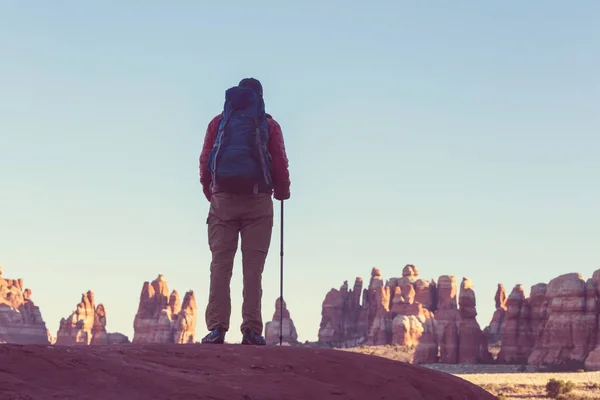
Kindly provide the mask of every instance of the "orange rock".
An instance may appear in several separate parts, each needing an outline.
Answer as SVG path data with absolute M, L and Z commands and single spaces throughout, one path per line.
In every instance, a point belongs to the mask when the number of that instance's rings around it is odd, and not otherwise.
M 179 294 L 174 290 L 170 295 L 165 276 L 161 274 L 152 282 L 144 282 L 140 296 L 140 301 L 134 321 L 134 334 L 133 343 L 194 343 L 197 314 L 196 302 L 193 291 L 188 291 L 184 297 L 184 303 L 180 305 Z
M 438 298 L 437 308 L 435 313 L 437 342 L 440 348 L 440 363 L 455 364 L 458 362 L 458 345 L 459 341 L 458 332 L 458 315 L 457 292 L 456 277 L 445 275 L 438 278 L 437 291 L 437 300 Z
M 548 299 L 546 301 L 546 294 L 548 287 L 548 285 L 544 283 L 539 283 L 531 287 L 530 296 L 532 327 L 533 336 L 537 338 L 539 331 L 540 326 L 547 318 Z
M 173 304 L 173 313 L 176 317 L 174 323 L 174 342 L 179 344 L 194 343 L 195 331 L 196 331 L 197 309 L 196 303 L 193 290 L 190 290 L 185 294 L 183 302 L 180 307 L 175 301 Z
M 558 277 L 550 281 L 546 292 L 547 310 L 547 318 L 540 324 L 538 336 L 532 353 L 528 360 L 531 365 L 556 364 L 563 364 L 569 362 L 578 362 L 583 363 L 592 349 L 596 340 L 598 319 L 596 308 L 597 290 L 592 281 L 587 283 L 579 273 L 570 273 Z M 585 300 L 589 297 L 590 301 Z
M 282 343 L 285 345 L 291 345 L 298 344 L 298 337 L 296 329 L 292 320 L 285 301 L 283 301 L 283 307 L 280 302 L 281 298 L 277 298 L 275 305 L 275 311 L 272 320 L 265 324 L 265 339 L 269 345 L 279 344 L 280 328 L 282 326 Z
M 459 311 L 460 319 L 458 329 L 459 344 L 458 349 L 458 363 L 473 364 L 483 362 L 490 362 L 492 357 L 487 348 L 488 343 L 476 319 L 477 314 L 476 307 L 476 298 L 472 281 L 467 278 L 463 278 L 461 285 L 459 299 Z
M 322 305 L 321 321 L 318 334 L 319 342 L 334 346 L 339 346 L 344 347 L 350 345 L 354 345 L 366 339 L 366 332 L 358 329 L 362 322 L 361 313 L 363 309 L 360 304 L 360 297 L 362 290 L 362 278 L 356 278 L 354 288 L 348 291 L 348 283 L 346 280 L 339 290 L 332 289 L 328 292 Z
M 585 369 L 592 371 L 600 371 L 600 300 L 600 269 L 595 271 L 590 281 L 588 281 L 588 290 L 592 290 L 589 286 L 594 286 L 597 295 L 595 308 L 596 312 L 596 320 L 597 318 L 595 333 L 596 333 L 595 348 L 590 352 L 585 361 Z M 588 297 L 588 301 L 586 302 L 588 310 L 594 308 L 592 299 Z M 592 334 L 589 336 L 593 336 L 593 332 Z M 589 297 L 589 291 L 588 292 Z
M 490 361 L 491 357 L 487 349 L 487 339 L 476 321 L 477 314 L 473 286 L 470 280 L 464 278 L 459 316 L 456 278 L 452 276 L 441 276 L 437 283 L 433 279 L 429 281 L 419 278 L 419 270 L 413 264 L 406 264 L 402 271 L 402 277 L 389 279 L 384 283 L 379 268 L 373 268 L 368 288 L 362 292 L 362 305 L 359 301 L 361 285 L 355 283 L 354 290 L 349 290 L 346 281 L 339 290 L 333 289 L 327 294 L 323 303 L 321 324 L 319 331 L 319 342 L 341 347 L 352 346 L 359 344 L 380 345 L 392 344 L 411 347 L 415 350 L 412 361 L 416 363 L 436 363 L 440 352 L 440 361 L 446 363 Z M 463 343 L 462 350 L 459 343 Z
M 532 349 L 534 340 L 531 324 L 531 314 L 529 301 L 525 295 L 524 289 L 522 285 L 516 285 L 507 300 L 507 309 L 501 335 L 502 345 L 497 360 L 506 363 L 516 363 L 521 364 L 526 363 Z
M 505 288 L 503 284 L 499 283 L 497 289 L 495 297 L 496 309 L 494 313 L 491 321 L 489 325 L 488 331 L 487 340 L 492 343 L 498 343 L 501 339 L 501 334 L 504 322 L 506 312 L 507 308 L 506 304 L 507 298 Z
M 106 328 L 106 317 L 107 313 L 103 304 L 95 305 L 94 293 L 90 290 L 82 295 L 81 300 L 68 318 L 62 318 L 59 325 L 59 329 L 55 340 L 55 344 L 60 345 L 104 345 L 116 343 L 111 340 L 111 334 L 107 333 Z M 119 334 L 124 337 L 125 341 L 119 337 L 118 343 L 129 342 L 126 336 Z
M 0 343 L 29 344 L 50 344 L 45 323 L 42 317 L 39 307 L 34 304 L 31 296 L 32 292 L 27 287 L 24 291 L 23 279 L 4 279 L 2 276 L 2 268 L 0 265 Z

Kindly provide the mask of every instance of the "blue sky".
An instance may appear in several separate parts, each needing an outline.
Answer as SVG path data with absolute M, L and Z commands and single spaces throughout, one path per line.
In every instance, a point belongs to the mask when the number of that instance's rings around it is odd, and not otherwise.
M 164 273 L 171 289 L 196 291 L 199 309 L 197 337 L 204 335 L 210 259 L 205 222 L 208 206 L 198 182 L 198 158 L 208 121 L 221 110 L 225 90 L 251 75 L 263 81 L 267 108 L 283 127 L 293 182 L 285 216 L 285 297 L 302 340 L 316 340 L 325 292 L 361 275 L 367 282 L 372 266 L 380 267 L 385 278 L 400 275 L 403 265 L 413 262 L 427 280 L 445 274 L 471 277 L 476 287 L 480 325 L 490 322 L 496 283 L 533 285 L 567 272 L 581 272 L 587 279 L 600 265 L 600 24 L 600 2 L 527 1 L 361 2 L 351 7 L 347 1 L 255 2 L 87 2 L 3 2 L 0 6 L 0 255 L 5 277 L 23 277 L 52 332 L 74 309 L 82 293 L 91 289 L 108 310 L 108 329 L 133 336 L 133 320 L 143 282 Z M 277 213 L 271 252 L 265 268 L 263 317 L 270 320 L 279 291 L 279 217 Z M 238 255 L 232 281 L 232 341 L 240 339 L 241 267 Z

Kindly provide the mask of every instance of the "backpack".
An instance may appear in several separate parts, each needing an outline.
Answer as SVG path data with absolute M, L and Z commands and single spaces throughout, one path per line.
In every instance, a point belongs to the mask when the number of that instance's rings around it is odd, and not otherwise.
M 211 174 L 213 187 L 220 191 L 239 194 L 248 194 L 262 192 L 270 192 L 273 187 L 271 173 L 271 156 L 268 152 L 267 147 L 269 136 L 269 124 L 265 110 L 264 100 L 260 94 L 249 88 L 236 86 L 226 90 L 224 108 L 214 145 L 210 153 L 208 161 L 208 167 Z

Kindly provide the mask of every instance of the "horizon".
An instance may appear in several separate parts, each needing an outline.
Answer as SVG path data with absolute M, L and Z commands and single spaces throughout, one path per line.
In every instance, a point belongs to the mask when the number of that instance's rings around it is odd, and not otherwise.
M 537 284 L 544 283 L 548 284 L 552 280 L 561 276 L 575 273 L 580 275 L 585 282 L 592 277 L 593 273 L 600 270 L 600 268 L 589 273 L 589 276 L 578 271 L 573 271 L 565 272 L 545 282 L 539 281 L 528 286 L 521 283 L 516 283 L 512 286 L 508 286 L 501 282 L 497 282 L 504 285 L 507 300 L 511 293 L 518 285 L 522 285 L 524 289 L 526 298 L 530 298 L 531 287 Z M 44 306 L 37 303 L 33 295 L 31 298 L 35 306 L 39 307 L 46 327 L 50 332 L 53 337 L 57 337 L 60 321 L 53 323 L 44 317 Z M 482 331 L 489 326 L 493 314 L 496 309 L 494 306 L 487 321 L 481 320 L 480 306 L 480 297 L 475 286 L 476 306 L 477 316 L 475 317 Z M 110 311 L 105 307 L 107 316 L 106 333 L 121 333 L 128 337 L 129 341 L 132 342 L 134 335 L 133 323 L 135 318 L 135 313 L 131 319 L 131 324 L 130 331 L 121 331 L 113 330 L 109 327 L 109 323 L 111 315 Z M 62 318 L 68 319 L 72 312 L 76 312 L 77 305 L 88 291 L 92 291 L 94 295 L 95 307 L 101 304 L 105 306 L 102 301 L 98 301 L 95 293 L 93 289 L 89 289 L 82 292 L 80 298 L 74 304 L 73 310 Z M 302 331 L 295 322 L 294 323 L 298 336 L 298 342 L 318 342 L 318 336 L 319 326 L 317 325 L 315 329 L 315 339 L 311 340 L 303 338 Z M 202 336 L 199 332 L 198 326 L 202 324 L 202 310 L 197 307 L 197 317 L 196 324 L 195 341 L 199 342 Z M 461 283 L 462 279 L 467 277 L 461 277 L 451 274 L 443 274 L 456 277 L 456 294 L 457 308 L 460 309 L 458 302 L 460 295 Z M 386 287 L 389 279 L 402 277 L 402 273 L 387 277 L 382 273 L 383 282 Z M 7 279 L 20 279 L 21 277 L 6 276 L 3 270 L 3 266 L 0 263 L 0 277 Z M 182 302 L 187 290 L 182 291 L 169 287 L 169 294 L 176 290 Z M 265 308 L 263 303 L 263 321 L 265 325 L 272 320 L 271 314 L 265 315 Z M 140 294 L 145 283 L 150 283 L 159 276 L 163 275 L 168 287 L 168 278 L 162 274 L 150 280 L 142 282 L 140 286 Z M 419 271 L 418 277 L 427 281 L 435 280 L 437 284 L 439 277 L 428 279 L 423 276 Z M 294 321 L 293 314 L 293 310 L 291 310 L 287 301 L 284 296 L 286 307 L 290 313 L 291 320 Z M 368 289 L 368 281 L 361 276 L 355 278 L 362 278 L 363 282 L 363 290 Z M 494 292 L 488 296 L 491 303 L 495 302 L 494 297 L 498 291 L 494 289 Z M 362 308 L 364 305 L 364 292 L 361 292 L 359 303 Z M 348 280 L 348 290 L 353 291 L 353 281 Z M 230 334 L 226 339 L 228 343 L 236 342 L 230 338 L 236 336 Z M 26 285 L 24 279 L 24 285 L 23 290 L 30 289 L 33 293 L 33 288 Z M 337 287 L 333 287 L 329 290 L 339 290 L 339 286 L 342 286 L 343 282 Z M 275 303 L 278 298 L 273 301 L 273 314 L 275 311 Z M 197 295 L 194 291 L 195 302 L 198 303 Z M 329 291 L 322 296 L 324 300 Z M 56 326 L 56 329 L 51 329 L 52 326 Z
M 170 291 L 194 290 L 198 309 L 196 339 L 204 336 L 210 260 L 205 223 L 208 207 L 199 182 L 198 161 L 207 125 L 222 109 L 225 90 L 248 76 L 262 81 L 267 111 L 281 124 L 290 163 L 291 197 L 285 204 L 284 297 L 301 341 L 316 340 L 325 293 L 360 276 L 368 282 L 372 267 L 380 268 L 384 279 L 400 275 L 405 264 L 414 264 L 425 279 L 448 275 L 471 278 L 475 287 L 479 325 L 484 328 L 492 318 L 497 283 L 503 283 L 508 294 L 518 282 L 526 288 L 575 271 L 587 278 L 600 267 L 600 184 L 600 87 L 600 3 L 587 0 L 572 4 L 535 0 L 524 4 L 513 0 L 494 5 L 475 2 L 420 4 L 383 2 L 352 6 L 338 0 L 284 5 L 266 0 L 259 5 L 178 3 L 179 7 L 137 1 L 96 4 L 0 3 L 0 120 L 0 262 L 7 278 L 23 278 L 53 335 L 88 290 L 107 308 L 107 330 L 133 337 L 133 323 L 143 283 L 164 274 Z M 271 320 L 279 290 L 279 202 L 275 202 L 273 237 L 263 276 L 263 322 Z M 237 252 L 231 284 L 232 316 L 228 341 L 241 341 L 241 254 Z

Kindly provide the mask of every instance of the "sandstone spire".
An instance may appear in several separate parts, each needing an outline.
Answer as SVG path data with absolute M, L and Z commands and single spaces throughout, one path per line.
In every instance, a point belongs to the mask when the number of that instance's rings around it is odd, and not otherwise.
M 32 291 L 28 288 L 24 288 L 23 279 L 5 279 L 2 274 L 3 273 L 2 266 L 0 266 L 0 343 L 31 344 L 49 344 L 47 329 L 39 308 L 32 300 Z
M 297 336 L 298 337 L 296 329 L 292 320 L 285 301 L 283 301 L 283 308 L 280 304 L 280 298 L 277 298 L 275 305 L 275 311 L 272 320 L 266 323 L 265 328 L 265 338 L 268 344 L 272 345 L 279 344 L 280 326 L 282 326 L 283 336 L 283 344 L 286 345 L 298 344 Z M 280 325 L 281 317 L 283 321 L 283 325 Z
M 160 273 L 154 281 L 143 283 L 138 310 L 134 320 L 134 334 L 133 343 L 193 343 L 195 339 L 195 333 L 197 314 L 196 303 L 193 291 L 189 291 L 185 294 L 183 303 L 180 303 L 179 294 L 174 289 L 170 294 L 165 276 Z
M 95 345 L 118 344 L 129 343 L 129 339 L 126 336 L 119 333 L 108 333 L 106 329 L 107 313 L 103 304 L 95 305 L 95 296 L 93 291 L 89 290 L 81 295 L 81 300 L 69 317 L 61 319 L 55 342 L 58 345 Z
M 487 340 L 491 343 L 496 344 L 501 340 L 501 335 L 503 327 L 504 320 L 507 308 L 507 297 L 505 288 L 502 283 L 498 283 L 496 293 L 494 298 L 496 306 L 496 309 L 494 313 L 488 329 L 488 336 Z

